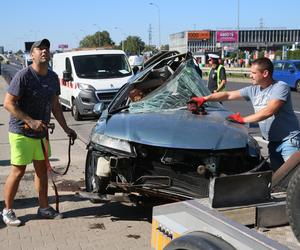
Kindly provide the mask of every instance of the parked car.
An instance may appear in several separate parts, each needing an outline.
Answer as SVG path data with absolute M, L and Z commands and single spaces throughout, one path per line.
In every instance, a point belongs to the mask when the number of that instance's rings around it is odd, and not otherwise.
M 291 88 L 296 90 L 300 93 L 300 60 L 280 60 L 278 61 L 274 61 L 274 67 L 273 78 L 276 80 L 280 80 L 286 82 Z
M 150 63 L 133 77 L 130 82 L 123 86 L 106 110 L 102 110 L 102 104 L 95 105 L 95 110 L 102 113 L 97 123 L 91 132 L 86 159 L 85 173 L 86 191 L 104 193 L 119 190 L 126 192 L 137 192 L 146 195 L 165 195 L 169 197 L 196 198 L 208 196 L 208 185 L 210 176 L 230 175 L 246 172 L 256 168 L 263 161 L 258 144 L 249 134 L 245 126 L 227 121 L 226 117 L 232 113 L 224 108 L 220 103 L 212 102 L 205 103 L 205 107 L 197 114 L 191 113 L 187 108 L 187 103 L 192 96 L 204 96 L 210 93 L 200 76 L 199 69 L 190 53 L 182 54 L 175 52 L 163 53 Z M 133 98 L 134 93 L 138 93 L 140 97 L 136 99 Z

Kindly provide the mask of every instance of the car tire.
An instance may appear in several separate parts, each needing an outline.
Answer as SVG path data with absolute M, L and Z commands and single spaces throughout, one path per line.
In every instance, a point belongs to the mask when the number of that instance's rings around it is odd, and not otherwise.
M 106 190 L 109 183 L 109 178 L 107 177 L 100 177 L 96 175 L 96 171 L 97 157 L 93 154 L 93 150 L 88 150 L 86 158 L 85 173 L 85 181 L 86 191 L 89 192 L 101 193 L 102 194 L 106 193 Z
M 298 167 L 297 171 L 294 173 L 288 185 L 287 192 L 286 200 L 287 206 L 287 213 L 289 222 L 295 236 L 300 243 L 300 168 Z
M 166 250 L 202 250 L 213 249 L 232 250 L 236 249 L 230 244 L 224 240 L 219 237 L 215 236 L 206 232 L 195 231 L 197 232 L 192 232 L 184 235 L 173 240 L 163 249 Z
M 300 80 L 297 80 L 295 86 L 296 91 L 299 92 L 300 92 Z
M 81 121 L 82 119 L 82 118 L 81 114 L 80 114 L 75 100 L 73 100 L 72 105 L 72 110 L 71 108 L 72 115 L 76 121 Z

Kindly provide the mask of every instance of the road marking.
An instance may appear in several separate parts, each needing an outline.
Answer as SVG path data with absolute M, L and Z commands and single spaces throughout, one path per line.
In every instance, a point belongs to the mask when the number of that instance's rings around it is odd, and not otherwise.
M 258 136 L 254 136 L 254 138 L 255 140 L 263 143 L 268 144 L 268 141 L 263 139 L 262 137 Z
M 300 111 L 294 111 L 294 113 L 300 114 Z

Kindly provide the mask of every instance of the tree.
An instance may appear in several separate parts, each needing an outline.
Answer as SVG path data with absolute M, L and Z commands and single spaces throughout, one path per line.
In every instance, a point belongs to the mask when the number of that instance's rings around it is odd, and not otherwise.
M 19 50 L 15 53 L 18 55 L 22 55 L 23 53 L 23 51 L 21 50 Z
M 157 50 L 156 46 L 152 45 L 146 45 L 143 51 L 144 52 L 152 52 L 152 54 L 156 54 L 158 52 L 158 48 Z
M 161 50 L 169 50 L 169 45 L 167 44 L 163 45 L 161 45 Z
M 143 51 L 145 47 L 145 43 L 142 41 L 140 37 L 136 36 L 128 36 L 124 42 L 124 50 L 125 50 L 127 54 L 134 55 L 139 55 Z
M 93 35 L 88 35 L 81 40 L 79 44 L 80 47 L 94 48 L 99 47 L 110 47 L 114 45 L 115 44 L 110 37 L 110 36 L 109 32 L 105 31 L 100 32 L 100 30 Z

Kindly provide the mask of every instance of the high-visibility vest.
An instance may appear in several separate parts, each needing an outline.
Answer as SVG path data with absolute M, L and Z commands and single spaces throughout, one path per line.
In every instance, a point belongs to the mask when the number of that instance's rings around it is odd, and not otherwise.
M 219 65 L 217 69 L 217 82 L 218 88 L 221 83 L 221 81 L 220 74 L 221 68 L 224 68 L 224 66 L 220 64 Z M 218 90 L 221 91 L 226 91 L 225 85 L 224 87 L 223 85 L 222 89 Z M 208 75 L 210 75 L 211 70 L 210 68 Z

